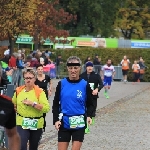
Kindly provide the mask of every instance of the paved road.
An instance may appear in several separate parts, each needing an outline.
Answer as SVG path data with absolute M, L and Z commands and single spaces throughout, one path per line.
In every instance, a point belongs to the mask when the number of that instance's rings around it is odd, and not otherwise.
M 130 150 L 139 149 L 135 147 L 137 144 L 140 150 L 146 150 L 150 149 L 150 143 L 148 144 L 147 138 L 150 137 L 150 129 L 147 134 L 147 130 L 146 126 L 148 126 L 148 122 L 150 122 L 150 116 L 148 113 L 150 109 L 148 109 L 150 102 L 148 102 L 148 98 L 150 95 L 148 91 L 144 91 L 150 87 L 150 83 L 137 83 L 134 85 L 130 82 L 126 84 L 119 82 L 113 82 L 112 87 L 109 93 L 111 99 L 106 99 L 103 95 L 104 90 L 100 91 L 98 102 L 98 108 L 96 120 L 96 124 L 93 126 L 91 126 L 91 133 L 85 136 L 85 141 L 83 144 L 82 150 Z M 43 136 L 39 150 L 57 150 L 57 133 L 52 124 L 52 115 L 51 110 L 47 115 L 46 119 L 47 123 L 46 131 Z M 53 86 L 56 87 L 58 80 L 53 80 Z M 50 103 L 52 104 L 54 93 L 50 99 Z M 142 129 L 142 124 L 146 127 Z M 141 141 L 141 139 L 145 140 L 146 141 Z M 146 145 L 148 147 L 145 149 Z M 145 139 L 144 138 L 145 135 Z

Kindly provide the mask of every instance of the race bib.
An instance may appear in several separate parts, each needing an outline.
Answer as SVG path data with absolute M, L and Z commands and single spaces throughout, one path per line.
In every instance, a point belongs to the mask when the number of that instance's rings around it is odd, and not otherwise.
M 85 126 L 84 116 L 82 115 L 80 116 L 75 116 L 69 117 L 69 120 L 70 128 L 81 128 Z
M 23 118 L 22 127 L 24 129 L 37 130 L 38 119 L 37 119 Z
M 125 63 L 124 62 L 123 66 L 127 66 L 129 64 Z
M 92 90 L 94 90 L 94 83 L 89 83 Z

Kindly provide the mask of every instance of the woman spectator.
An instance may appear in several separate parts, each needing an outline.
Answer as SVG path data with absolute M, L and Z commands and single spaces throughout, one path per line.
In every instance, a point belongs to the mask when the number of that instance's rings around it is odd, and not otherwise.
M 139 78 L 140 82 L 141 82 L 145 81 L 143 79 L 145 73 L 145 69 L 148 68 L 144 63 L 144 61 L 141 57 L 139 61 L 140 70 L 140 74 Z
M 13 102 L 15 106 L 17 114 L 17 130 L 20 136 L 21 140 L 21 149 L 19 150 L 27 150 L 27 144 L 29 140 L 29 150 L 37 150 L 39 141 L 42 134 L 42 130 L 44 125 L 44 122 L 43 113 L 47 113 L 49 111 L 50 107 L 44 91 L 40 88 L 34 84 L 36 79 L 36 73 L 32 70 L 28 71 L 23 72 L 23 76 L 25 83 L 26 84 L 17 88 L 12 99 Z
M 91 61 L 91 59 L 89 55 L 84 62 L 85 65 L 88 61 Z

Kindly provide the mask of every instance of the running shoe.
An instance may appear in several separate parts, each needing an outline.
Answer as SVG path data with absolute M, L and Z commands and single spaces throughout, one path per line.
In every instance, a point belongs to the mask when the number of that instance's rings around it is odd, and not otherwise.
M 104 92 L 104 96 L 106 97 L 107 93 L 108 92 Z
M 90 129 L 87 127 L 85 130 L 85 134 L 89 134 L 90 133 Z
M 95 117 L 92 117 L 92 125 L 96 124 L 95 123 Z
M 106 97 L 108 100 L 110 98 L 108 94 Z

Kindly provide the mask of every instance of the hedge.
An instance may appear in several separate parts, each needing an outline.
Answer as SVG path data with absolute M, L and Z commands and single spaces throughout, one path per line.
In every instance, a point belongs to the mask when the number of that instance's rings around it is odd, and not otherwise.
M 131 69 L 132 64 L 134 61 L 135 60 L 139 60 L 139 56 L 142 56 L 145 62 L 145 63 L 147 67 L 148 65 L 149 69 L 147 69 L 144 76 L 144 80 L 146 81 L 150 81 L 150 53 L 150 49 L 142 49 L 120 48 L 113 49 L 109 48 L 96 48 L 84 47 L 84 48 L 66 49 L 59 49 L 55 50 L 53 49 L 48 49 L 53 52 L 55 52 L 51 55 L 51 59 L 54 60 L 57 56 L 57 55 L 61 54 L 64 61 L 66 61 L 69 56 L 78 56 L 82 61 L 83 63 L 87 56 L 90 56 L 93 61 L 94 58 L 96 53 L 101 59 L 103 64 L 105 64 L 107 59 L 110 58 L 115 66 L 119 64 L 120 64 L 121 61 L 124 55 L 128 55 L 127 56 L 130 60 L 131 64 L 130 67 Z M 127 80 L 132 80 L 132 71 L 130 68 L 129 75 L 129 79 Z M 29 51 L 30 50 L 27 50 L 27 54 Z

